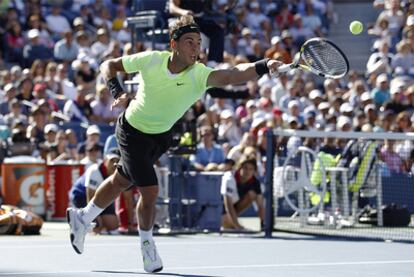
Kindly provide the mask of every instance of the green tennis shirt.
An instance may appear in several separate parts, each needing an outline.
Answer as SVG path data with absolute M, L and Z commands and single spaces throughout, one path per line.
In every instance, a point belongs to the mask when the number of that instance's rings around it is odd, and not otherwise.
M 132 100 L 125 113 L 126 119 L 130 125 L 144 133 L 153 134 L 163 133 L 169 130 L 194 102 L 200 98 L 207 88 L 207 79 L 209 75 L 214 69 L 205 66 L 204 64 L 196 63 L 178 74 L 172 74 L 167 67 L 171 53 L 166 51 L 148 51 L 122 57 L 122 63 L 124 68 L 127 73 L 131 73 L 140 72 L 139 87 L 136 97 Z

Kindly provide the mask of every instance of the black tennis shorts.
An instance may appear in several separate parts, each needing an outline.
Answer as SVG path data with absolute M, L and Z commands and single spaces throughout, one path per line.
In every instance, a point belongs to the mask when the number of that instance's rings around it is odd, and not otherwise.
M 140 187 L 145 186 L 157 185 L 158 183 L 154 167 L 155 162 L 159 159 L 162 154 L 166 152 L 172 143 L 172 135 L 171 131 L 158 134 L 147 134 L 140 131 L 130 125 L 125 118 L 124 112 L 118 118 L 115 132 L 121 156 L 120 160 L 117 166 L 118 172 L 132 182 L 132 185 Z

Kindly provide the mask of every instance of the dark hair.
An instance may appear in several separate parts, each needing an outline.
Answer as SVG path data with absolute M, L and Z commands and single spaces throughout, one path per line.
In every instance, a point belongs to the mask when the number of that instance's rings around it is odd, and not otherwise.
M 250 164 L 254 166 L 255 171 L 257 171 L 257 163 L 256 159 L 255 159 L 250 156 L 245 156 L 241 158 L 238 164 L 237 168 L 240 169 L 243 165 L 248 164 Z
M 169 32 L 171 40 L 173 38 L 175 33 L 177 32 L 179 28 L 189 25 L 196 25 L 193 16 L 189 15 L 185 15 L 183 16 L 182 16 L 176 21 L 174 23 L 170 28 L 170 32 Z

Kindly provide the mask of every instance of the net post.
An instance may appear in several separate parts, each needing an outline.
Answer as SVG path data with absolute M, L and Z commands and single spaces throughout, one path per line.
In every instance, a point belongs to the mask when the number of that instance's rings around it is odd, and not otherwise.
M 266 146 L 266 163 L 265 167 L 266 171 L 265 178 L 265 223 L 264 221 L 265 237 L 267 238 L 271 238 L 274 224 L 274 213 L 273 190 L 273 179 L 274 157 L 274 151 L 275 151 L 273 143 L 274 138 L 273 131 L 270 127 L 266 132 L 267 145 Z

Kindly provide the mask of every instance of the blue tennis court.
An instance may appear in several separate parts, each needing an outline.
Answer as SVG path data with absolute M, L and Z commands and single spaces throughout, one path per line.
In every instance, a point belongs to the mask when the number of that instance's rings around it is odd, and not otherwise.
M 153 276 L 211 277 L 226 276 L 245 276 L 307 276 L 414 276 L 414 244 L 341 240 L 318 237 L 280 233 L 275 232 L 272 239 L 264 239 L 262 234 L 211 234 L 160 236 L 156 238 L 159 251 L 164 261 L 164 271 Z M 46 223 L 41 236 L 4 236 L 0 237 L 0 276 L 136 276 L 148 274 L 143 271 L 138 238 L 134 236 L 87 236 L 84 255 L 76 255 L 69 244 L 67 223 Z

